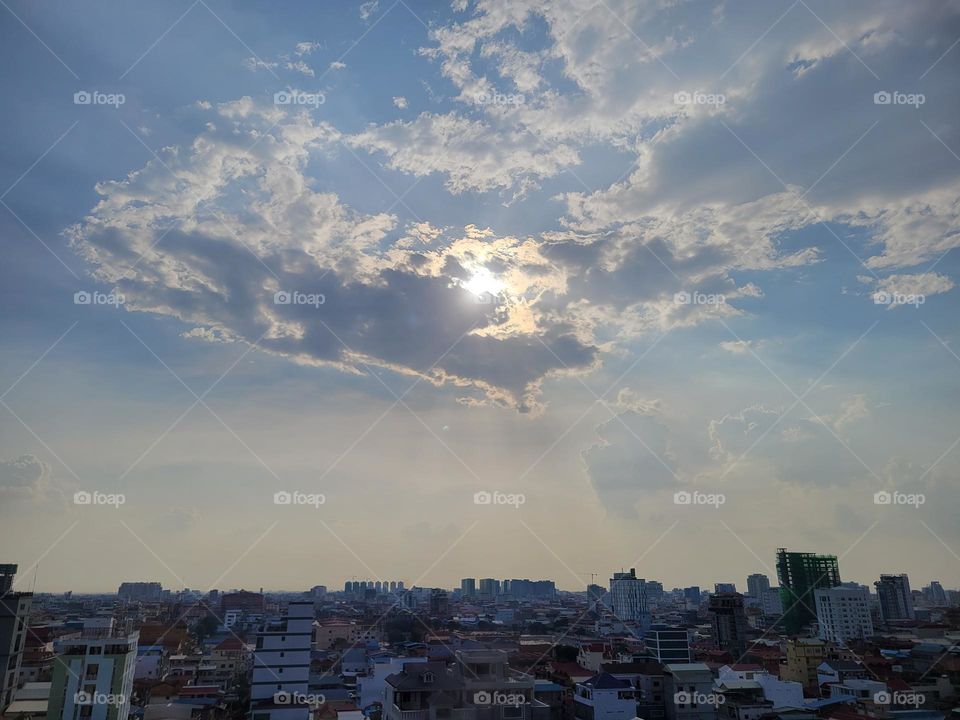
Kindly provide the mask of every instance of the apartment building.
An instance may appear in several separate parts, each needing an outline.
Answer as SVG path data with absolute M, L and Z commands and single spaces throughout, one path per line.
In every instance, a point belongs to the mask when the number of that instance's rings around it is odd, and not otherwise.
M 843 645 L 853 640 L 861 640 L 871 637 L 874 631 L 870 611 L 869 591 L 865 588 L 835 587 L 815 590 L 815 602 L 820 638 Z
M 53 643 L 57 656 L 54 664 L 47 716 L 47 720 L 128 720 L 137 656 L 139 634 L 110 623 L 109 625 L 86 627 L 79 632 L 61 637 Z
M 254 654 L 251 688 L 251 710 L 252 720 L 309 720 L 311 713 L 311 704 L 308 697 L 310 654 L 313 631 L 314 608 L 312 600 L 290 601 L 285 615 L 276 620 L 266 622 L 257 636 Z

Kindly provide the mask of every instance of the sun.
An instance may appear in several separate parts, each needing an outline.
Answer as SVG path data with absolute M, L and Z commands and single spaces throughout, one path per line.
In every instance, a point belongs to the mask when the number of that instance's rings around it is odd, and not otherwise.
M 461 285 L 466 290 L 479 297 L 490 295 L 496 296 L 506 287 L 505 283 L 494 275 L 488 270 L 484 268 L 480 268 L 474 272 L 470 278 Z

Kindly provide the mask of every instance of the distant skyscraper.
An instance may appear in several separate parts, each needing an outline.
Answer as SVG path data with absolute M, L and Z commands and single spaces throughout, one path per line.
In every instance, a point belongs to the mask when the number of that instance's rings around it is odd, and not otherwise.
M 623 621 L 639 623 L 644 630 L 650 626 L 650 615 L 648 610 L 645 584 L 645 580 L 636 577 L 635 569 L 631 568 L 629 572 L 619 572 L 614 574 L 610 581 L 610 593 L 612 610 L 615 616 Z
M 783 548 L 777 550 L 777 570 L 784 613 L 783 618 L 783 626 L 788 634 L 797 634 L 806 625 L 813 621 L 816 617 L 813 607 L 815 602 L 814 591 L 819 588 L 837 587 L 841 583 L 836 556 L 801 552 L 789 552 Z
M 768 588 L 761 593 L 760 598 L 760 607 L 765 617 L 777 617 L 782 616 L 784 610 L 779 588 Z
M 486 598 L 494 598 L 500 593 L 500 583 L 498 580 L 491 578 L 484 578 L 479 580 L 479 594 Z
M 395 593 L 397 590 L 397 582 L 395 581 L 390 581 L 389 585 L 390 591 L 391 593 Z
M 155 602 L 160 600 L 162 593 L 162 585 L 158 582 L 123 582 L 118 589 L 118 599 L 134 602 L 138 601 L 145 602 Z
M 684 589 L 683 592 L 685 600 L 689 603 L 695 606 L 699 606 L 701 598 L 701 591 L 699 586 L 692 586 Z
M 646 583 L 646 589 L 648 600 L 660 600 L 664 594 L 663 584 L 660 581 L 648 580 Z
M 881 613 L 881 617 L 885 620 L 910 620 L 916 618 L 913 600 L 908 578 L 906 574 L 898 575 L 881 575 L 880 580 L 874 583 L 879 601 Z
M 736 593 L 735 583 L 715 583 L 714 590 L 714 594 L 729 594 Z
M 744 607 L 743 595 L 736 593 L 723 593 L 710 596 L 709 611 L 712 621 L 714 636 L 717 647 L 730 653 L 735 663 L 739 661 L 746 652 L 746 642 L 747 622 Z
M 587 587 L 587 599 L 591 610 L 601 610 L 604 605 L 609 602 L 607 589 L 600 585 L 596 584 L 589 584 Z
M 844 645 L 853 640 L 861 640 L 871 637 L 874 631 L 870 614 L 868 589 L 855 588 L 831 587 L 833 588 L 819 588 L 814 591 L 820 638 Z
M 766 574 L 755 573 L 748 576 L 747 581 L 747 594 L 751 596 L 760 599 L 764 591 L 770 589 L 770 581 Z
M 472 598 L 476 593 L 476 580 L 473 578 L 466 578 L 461 580 L 461 595 L 465 598 Z
M 929 585 L 923 588 L 922 592 L 925 603 L 932 606 L 945 606 L 947 602 L 946 594 L 940 582 L 936 581 L 932 581 Z
M 27 632 L 33 594 L 29 592 L 16 592 L 12 591 L 18 566 L 14 564 L 0 564 L 0 712 L 10 704 L 14 690 L 16 689 Z

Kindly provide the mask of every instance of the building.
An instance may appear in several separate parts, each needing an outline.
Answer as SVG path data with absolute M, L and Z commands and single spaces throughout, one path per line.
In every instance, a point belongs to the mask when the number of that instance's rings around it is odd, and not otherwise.
M 257 593 L 241 590 L 236 592 L 222 594 L 221 599 L 221 610 L 224 615 L 230 611 L 238 611 L 242 613 L 263 614 L 266 608 L 265 598 L 261 593 Z
M 251 720 L 310 720 L 311 710 L 308 694 L 311 643 L 313 632 L 314 607 L 313 601 L 293 601 L 288 604 L 286 615 L 277 620 L 265 622 L 256 639 L 250 695 L 251 699 Z
M 596 606 L 603 606 L 609 602 L 608 593 L 607 589 L 601 585 L 595 584 L 589 584 L 587 587 L 587 600 L 591 610 L 598 609 Z
M 798 638 L 786 641 L 785 650 L 786 663 L 781 668 L 780 676 L 782 680 L 801 683 L 807 689 L 818 689 L 818 667 L 825 661 L 854 659 L 853 653 L 838 647 L 834 644 L 818 638 Z
M 746 653 L 747 641 L 746 637 L 747 625 L 743 595 L 736 593 L 725 593 L 711 596 L 709 602 L 709 612 L 711 616 L 715 643 L 717 647 L 730 653 L 735 661 L 741 658 Z
M 466 578 L 461 580 L 461 596 L 464 598 L 473 598 L 476 594 L 476 580 L 473 578 Z
M 48 720 L 127 720 L 130 710 L 137 656 L 139 634 L 111 624 L 104 626 L 86 627 L 79 632 L 63 636 L 53 643 L 57 654 L 54 666 L 48 705 Z
M 689 638 L 689 632 L 684 628 L 659 624 L 653 624 L 645 637 L 644 641 L 650 658 L 661 663 L 690 663 L 692 659 Z
M 879 601 L 882 620 L 886 621 L 895 620 L 912 620 L 916 617 L 913 600 L 908 577 L 905 573 L 898 575 L 881 575 L 880 579 L 874 583 Z
M 637 715 L 637 705 L 636 690 L 628 681 L 604 672 L 596 675 L 585 681 L 576 684 L 574 695 L 574 715 L 577 720 L 633 720 Z
M 697 608 L 701 601 L 701 591 L 699 586 L 692 586 L 690 587 L 684 588 L 683 593 L 686 604 L 690 607 Z
M 158 582 L 124 582 L 119 586 L 117 594 L 119 599 L 129 602 L 157 602 L 161 600 L 163 592 L 162 585 Z
M 869 592 L 860 588 L 850 588 L 835 587 L 815 589 L 815 599 L 817 619 L 819 626 L 819 637 L 845 646 L 850 640 L 861 640 L 871 637 L 874 631 L 870 613 Z
M 751 597 L 760 598 L 765 591 L 770 589 L 770 581 L 766 574 L 755 573 L 747 576 L 747 592 Z
M 610 581 L 610 588 L 611 608 L 614 615 L 623 622 L 635 622 L 640 624 L 642 630 L 646 630 L 650 624 L 650 615 L 648 610 L 645 583 L 643 579 L 637 578 L 635 569 L 631 568 L 629 572 L 619 572 L 614 574 Z
M 504 594 L 508 594 L 514 599 L 553 599 L 556 595 L 556 589 L 554 581 L 544 580 L 532 581 L 528 579 L 513 579 L 511 580 L 505 580 L 503 590 Z
M 936 607 L 947 606 L 947 599 L 946 594 L 940 582 L 936 581 L 932 581 L 929 585 L 923 588 L 922 595 L 924 602 L 928 605 Z
M 484 578 L 479 581 L 479 594 L 486 599 L 492 599 L 497 597 L 500 593 L 500 581 L 492 578 Z
M 778 617 L 783 615 L 783 606 L 779 588 L 769 588 L 761 592 L 759 599 L 759 604 L 762 612 L 765 617 Z
M 404 662 L 401 672 L 386 677 L 383 707 L 383 720 L 538 720 L 550 712 L 548 706 L 534 699 L 535 680 L 532 676 L 514 671 L 508 666 L 506 652 L 498 650 L 458 650 L 450 667 L 445 662 Z
M 17 687 L 28 627 L 33 594 L 29 592 L 14 592 L 13 587 L 18 566 L 14 564 L 1 564 L 0 569 L 0 712 L 12 702 L 14 692 Z
M 714 720 L 716 716 L 716 706 L 708 701 L 713 695 L 713 676 L 709 667 L 703 663 L 682 663 L 664 665 L 664 696 L 667 720 Z
M 737 592 L 736 590 L 735 583 L 725 583 L 715 583 L 714 588 L 714 594 L 732 594 Z
M 841 584 L 836 556 L 801 552 L 789 552 L 783 548 L 777 550 L 777 570 L 784 613 L 782 623 L 787 634 L 797 634 L 807 625 L 815 620 L 813 592 L 819 588 L 831 588 Z

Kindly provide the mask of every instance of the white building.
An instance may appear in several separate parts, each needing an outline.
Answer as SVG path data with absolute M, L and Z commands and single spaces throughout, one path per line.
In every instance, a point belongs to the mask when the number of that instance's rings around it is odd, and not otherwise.
M 51 720 L 72 720 L 77 717 L 86 720 L 128 720 L 137 655 L 138 632 L 129 633 L 112 627 L 112 625 L 84 629 L 75 634 L 59 638 L 53 645 L 57 654 L 54 666 L 47 718 Z
M 365 708 L 376 702 L 384 702 L 386 686 L 386 678 L 403 670 L 404 665 L 411 665 L 417 662 L 427 662 L 427 657 L 398 657 L 386 654 L 369 657 L 366 675 L 357 677 L 357 687 L 360 707 Z
M 312 600 L 298 600 L 289 603 L 286 615 L 278 621 L 267 621 L 257 637 L 253 668 L 251 690 L 251 704 L 252 720 L 309 720 L 311 713 L 308 691 L 311 642 L 313 631 L 314 609 Z
M 650 624 L 650 616 L 647 605 L 646 586 L 645 580 L 636 577 L 635 569 L 631 568 L 629 572 L 614 573 L 610 581 L 610 595 L 612 612 L 620 621 L 640 623 L 642 631 L 648 629 Z
M 784 610 L 779 588 L 769 588 L 760 592 L 759 599 L 759 603 L 764 616 L 770 617 L 773 616 L 782 616 Z
M 576 720 L 633 720 L 637 715 L 637 706 L 636 691 L 629 682 L 606 673 L 600 673 L 581 683 L 576 684 L 574 696 L 574 709 Z
M 717 704 L 709 702 L 716 697 L 713 691 L 713 676 L 709 667 L 703 663 L 674 663 L 664 665 L 664 697 L 666 709 L 666 719 L 671 720 L 714 720 L 717 714 L 716 710 Z
M 872 636 L 874 631 L 870 613 L 869 591 L 864 588 L 831 587 L 815 590 L 816 613 L 819 626 L 819 638 L 843 645 L 852 640 L 864 639 Z
M 778 710 L 784 708 L 802 708 L 804 703 L 803 688 L 801 683 L 781 680 L 764 669 L 760 666 L 735 666 L 723 665 L 718 672 L 718 683 L 753 681 L 757 682 L 762 690 L 764 699 L 773 703 L 773 710 Z

